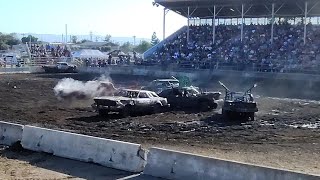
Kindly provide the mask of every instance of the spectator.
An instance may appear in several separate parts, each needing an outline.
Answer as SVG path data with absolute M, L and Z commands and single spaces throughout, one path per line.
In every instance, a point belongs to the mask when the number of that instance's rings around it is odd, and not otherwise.
M 279 72 L 283 72 L 306 69 L 313 70 L 319 68 L 320 56 L 320 49 L 318 48 L 320 44 L 320 26 L 309 24 L 307 26 L 307 42 L 304 46 L 303 37 L 303 24 L 293 25 L 285 22 L 274 26 L 274 38 L 272 44 L 270 39 L 271 35 L 271 25 L 248 25 L 244 26 L 243 40 L 241 43 L 240 34 L 240 25 L 220 25 L 216 26 L 215 44 L 212 43 L 212 26 L 207 25 L 193 26 L 190 27 L 189 42 L 187 42 L 187 32 L 183 32 L 169 42 L 165 42 L 162 47 L 157 50 L 149 59 L 150 62 L 155 62 L 160 59 L 162 64 L 177 64 L 181 67 L 204 68 L 204 69 L 218 67 L 220 68 L 227 67 L 238 70 L 255 69 L 260 71 Z

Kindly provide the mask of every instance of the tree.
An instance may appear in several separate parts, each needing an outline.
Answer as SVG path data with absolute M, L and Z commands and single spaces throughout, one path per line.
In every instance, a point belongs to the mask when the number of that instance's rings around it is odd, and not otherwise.
M 84 39 L 80 41 L 82 42 L 81 43 L 89 42 L 93 42 L 92 41 L 85 39 Z
M 77 36 L 72 36 L 71 39 L 72 43 L 76 44 L 78 41 L 77 40 Z
M 6 50 L 14 45 L 16 45 L 20 43 L 20 41 L 19 40 L 15 38 L 15 34 L 6 34 L 0 33 L 0 50 Z
M 149 42 L 142 40 L 144 41 L 141 41 L 139 45 L 134 48 L 133 50 L 139 53 L 143 53 L 148 50 L 148 49 L 152 47 L 152 46 Z
M 9 45 L 8 45 L 2 41 L 0 41 L 0 50 L 5 50 L 9 49 Z
M 160 41 L 157 37 L 156 32 L 153 32 L 151 40 L 151 45 L 154 46 L 160 42 Z
M 109 35 L 106 35 L 104 41 L 106 42 L 110 42 L 111 40 L 111 35 L 107 34 Z
M 128 42 L 125 43 L 120 46 L 120 50 L 126 53 L 133 50 L 133 46 Z
M 31 35 L 30 35 L 26 37 L 24 37 L 21 39 L 22 43 L 30 42 L 30 38 L 31 40 L 31 42 L 37 42 L 38 40 L 39 39 Z
M 100 51 L 105 52 L 107 52 L 111 50 L 111 46 L 102 46 L 101 48 L 100 46 Z
M 8 36 L 7 43 L 6 44 L 12 47 L 14 45 L 16 45 L 20 43 L 20 40 L 13 37 L 9 35 L 6 36 Z

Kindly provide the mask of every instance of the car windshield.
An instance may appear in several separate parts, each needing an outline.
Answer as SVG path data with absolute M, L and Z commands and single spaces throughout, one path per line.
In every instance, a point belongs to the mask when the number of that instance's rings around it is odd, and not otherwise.
M 179 82 L 174 81 L 170 81 L 172 82 L 168 82 L 173 86 L 175 87 L 179 86 Z
M 188 92 L 192 94 L 200 94 L 200 92 L 195 88 L 191 88 L 193 87 L 189 88 L 188 87 Z
M 154 92 L 149 92 L 149 93 L 151 96 L 152 97 L 160 97 Z
M 145 92 L 140 92 L 138 97 L 141 98 L 149 98 L 148 94 Z
M 137 91 L 132 91 L 120 90 L 119 92 L 114 95 L 118 96 L 122 96 L 125 97 L 134 98 L 138 97 L 139 92 Z

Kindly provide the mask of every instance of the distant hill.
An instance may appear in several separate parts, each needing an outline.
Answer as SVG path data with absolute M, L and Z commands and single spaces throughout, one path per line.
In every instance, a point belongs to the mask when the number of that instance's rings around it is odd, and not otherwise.
M 53 42 L 60 42 L 62 41 L 62 35 L 50 34 L 43 34 L 25 33 L 17 33 L 17 38 L 21 39 L 22 37 L 30 35 L 37 37 L 40 41 L 48 42 L 52 43 Z M 129 42 L 133 44 L 134 38 L 132 37 L 111 37 L 111 41 L 115 43 L 123 44 L 124 43 Z M 104 36 L 94 35 L 92 37 L 92 41 L 97 42 L 101 42 L 104 40 Z M 76 35 L 79 42 L 80 41 L 84 39 L 89 40 L 91 40 L 90 35 Z M 150 39 L 144 38 L 136 38 L 136 44 L 140 44 L 138 43 L 143 40 L 150 41 Z M 70 41 L 70 36 L 68 36 L 68 41 Z M 64 39 L 66 37 L 64 36 L 63 36 Z

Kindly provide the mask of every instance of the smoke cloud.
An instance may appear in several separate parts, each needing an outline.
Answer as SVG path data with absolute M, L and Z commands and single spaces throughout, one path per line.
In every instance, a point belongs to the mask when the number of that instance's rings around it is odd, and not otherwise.
M 92 98 L 98 96 L 102 96 L 111 95 L 115 93 L 117 89 L 114 86 L 111 79 L 110 78 L 105 76 L 101 76 L 101 77 L 95 80 L 84 82 L 72 79 L 73 78 L 65 78 L 59 81 L 57 85 L 54 88 L 54 92 L 58 99 L 61 100 L 76 100 L 87 99 Z

